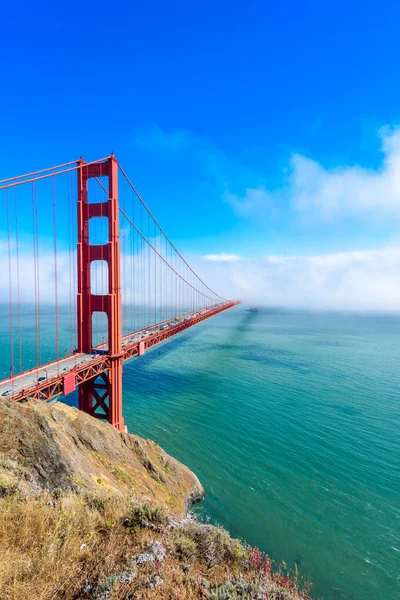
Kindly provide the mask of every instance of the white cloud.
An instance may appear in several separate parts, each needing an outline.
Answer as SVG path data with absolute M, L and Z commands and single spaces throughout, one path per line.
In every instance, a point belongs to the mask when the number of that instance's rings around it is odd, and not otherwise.
M 203 258 L 208 261 L 214 262 L 227 261 L 232 261 L 230 262 L 242 260 L 244 258 L 236 254 L 230 253 L 221 253 L 219 254 L 213 254 L 205 255 Z
M 323 221 L 333 221 L 338 218 L 358 216 L 363 219 L 378 220 L 390 217 L 400 218 L 400 127 L 392 128 L 384 127 L 379 132 L 383 157 L 381 164 L 376 170 L 364 168 L 360 166 L 340 166 L 328 169 L 313 159 L 297 154 L 293 154 L 282 187 L 277 190 L 269 191 L 263 187 L 246 189 L 244 195 L 226 194 L 225 198 L 232 206 L 239 216 L 260 216 L 285 202 L 304 216 Z
M 246 189 L 244 196 L 241 197 L 238 195 L 227 192 L 224 195 L 224 200 L 231 205 L 235 212 L 242 217 L 248 217 L 253 215 L 265 217 L 266 216 L 271 216 L 274 211 L 275 198 L 273 193 L 269 192 L 263 187 L 251 188 Z
M 215 262 L 212 266 L 204 259 L 198 260 L 195 267 L 209 284 L 225 296 L 263 305 L 296 308 L 361 311 L 381 311 L 400 312 L 400 246 L 388 246 L 378 250 L 370 250 L 351 252 L 324 254 L 316 256 L 269 256 L 261 258 Z

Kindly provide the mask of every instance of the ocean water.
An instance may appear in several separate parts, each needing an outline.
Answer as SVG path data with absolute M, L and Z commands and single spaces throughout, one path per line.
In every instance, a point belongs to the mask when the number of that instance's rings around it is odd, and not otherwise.
M 124 375 L 124 415 L 130 431 L 153 439 L 196 472 L 206 489 L 206 498 L 200 510 L 238 536 L 263 549 L 277 562 L 284 560 L 292 569 L 296 563 L 302 575 L 312 577 L 314 594 L 327 600 L 392 600 L 400 598 L 400 318 L 271 311 L 250 313 L 239 307 L 216 317 L 126 365 Z
M 400 598 L 400 375 L 400 317 L 273 311 L 247 312 L 240 305 L 186 332 L 124 365 L 124 417 L 130 431 L 152 439 L 196 472 L 205 487 L 207 498 L 197 510 L 228 529 L 233 534 L 264 550 L 278 563 L 284 560 L 291 569 L 297 565 L 302 575 L 312 577 L 314 596 L 330 600 L 392 600 Z M 0 340 L 6 341 L 6 321 L 0 322 Z M 30 340 L 28 335 L 24 339 L 24 352 L 29 356 Z M 3 372 L 9 368 L 3 359 Z

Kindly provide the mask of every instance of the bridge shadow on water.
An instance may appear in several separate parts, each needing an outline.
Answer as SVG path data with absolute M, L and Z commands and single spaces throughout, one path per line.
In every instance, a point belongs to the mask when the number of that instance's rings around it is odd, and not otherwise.
M 135 370 L 135 372 L 146 372 L 152 365 L 187 343 L 189 340 L 193 340 L 201 334 L 201 330 L 193 329 L 182 333 L 148 350 L 146 352 L 140 359 L 135 358 L 129 361 L 124 364 L 124 372 Z
M 248 312 L 237 327 L 233 330 L 229 339 L 226 344 L 220 346 L 220 350 L 230 350 L 235 351 L 235 359 L 257 363 L 262 367 L 268 367 L 288 369 L 300 373 L 309 373 L 309 367 L 308 363 L 295 357 L 292 351 L 269 344 L 266 338 L 260 342 L 260 335 L 269 334 L 271 330 L 264 326 L 266 311 L 261 312 Z M 256 342 L 252 336 L 250 340 L 244 333 L 251 333 L 251 327 L 259 320 L 261 315 L 264 315 L 261 319 L 261 328 L 257 322 L 257 327 L 253 331 L 258 340 Z M 275 328 L 271 331 L 275 334 Z M 270 311 L 274 314 L 275 311 Z
M 136 373 L 143 373 L 149 370 L 154 363 L 169 355 L 172 352 L 201 336 L 205 332 L 200 328 L 194 328 L 187 331 L 148 351 L 141 357 L 140 361 L 134 359 L 124 364 L 124 372 L 134 369 Z M 226 341 L 222 341 L 218 344 L 212 343 L 211 346 L 212 351 L 210 353 L 210 345 L 205 341 L 205 347 L 196 349 L 196 352 L 206 352 L 215 357 L 215 352 L 219 351 L 223 354 L 227 349 L 237 347 L 243 336 L 248 330 L 250 324 L 254 321 L 257 316 L 255 313 L 246 313 L 238 325 L 230 329 L 230 334 Z
M 201 329 L 189 333 L 179 339 L 174 339 L 167 345 L 156 348 L 139 361 L 131 363 L 132 367 L 127 365 L 124 373 L 129 391 L 137 390 L 142 394 L 144 388 L 148 394 L 157 396 L 167 390 L 174 396 L 192 391 L 194 387 L 205 395 L 215 391 L 224 372 L 229 369 L 228 362 L 237 358 L 237 353 L 248 331 L 249 326 L 257 316 L 250 313 L 244 315 L 237 324 L 230 328 L 228 334 L 225 338 L 221 336 L 220 341 L 216 342 L 207 340 L 201 341 L 195 349 L 190 350 L 203 357 L 206 353 L 209 357 L 201 362 L 198 368 L 192 363 L 192 368 L 182 369 L 178 372 L 164 368 L 158 367 L 156 371 L 152 371 L 152 366 L 171 352 L 179 348 L 183 351 L 186 344 L 193 341 L 204 333 Z

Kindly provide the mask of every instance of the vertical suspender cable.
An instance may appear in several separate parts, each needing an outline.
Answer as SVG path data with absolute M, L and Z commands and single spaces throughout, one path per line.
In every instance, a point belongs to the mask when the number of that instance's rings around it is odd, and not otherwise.
M 72 260 L 71 243 L 72 245 L 71 237 L 72 239 L 71 232 L 71 179 L 68 173 L 67 184 L 67 194 L 68 216 L 68 258 L 69 280 L 69 318 L 70 340 L 70 353 L 73 349 L 73 331 L 72 308 L 72 297 L 73 293 L 72 288 Z
M 37 304 L 37 281 L 38 277 L 37 272 L 37 264 L 36 241 L 35 214 L 35 198 L 34 183 L 32 183 L 32 217 L 33 239 L 33 245 L 34 267 L 34 296 L 35 318 L 36 340 L 36 366 L 38 366 L 38 320 L 37 313 L 38 309 Z
M 73 250 L 72 271 L 72 285 L 76 287 L 77 277 L 77 256 L 75 256 L 76 250 L 76 243 L 78 235 L 77 232 L 77 218 L 76 220 L 74 197 L 72 197 L 71 206 L 71 225 L 71 242 Z M 73 318 L 74 328 L 74 348 L 78 348 L 78 333 L 77 320 Z M 77 315 L 77 288 L 73 289 L 73 302 L 74 314 Z M 75 185 L 73 185 L 74 194 L 76 194 L 75 189 Z M 72 184 L 72 178 L 71 180 L 71 186 Z M 75 355 L 76 358 L 76 352 Z
M 134 326 L 133 330 L 135 331 L 139 328 L 137 327 L 138 315 L 138 308 L 137 304 L 138 292 L 137 284 L 138 268 L 138 247 L 137 249 L 138 240 L 135 229 L 132 233 L 133 239 L 133 254 L 134 258 L 133 277 L 133 284 L 134 296 L 133 303 L 134 301 L 133 310 L 133 318 Z M 134 195 L 132 195 L 132 201 L 133 219 L 135 216 L 135 208 Z
M 18 211 L 17 190 L 17 186 L 14 189 L 15 219 L 16 227 L 16 260 L 17 282 L 17 307 L 18 329 L 19 358 L 19 371 L 22 372 L 22 343 L 21 320 L 20 293 L 20 280 L 19 257 L 19 249 L 18 226 Z
M 56 359 L 58 362 L 59 356 L 59 325 L 58 302 L 58 280 L 57 257 L 57 229 L 56 206 L 56 185 L 55 174 L 52 178 L 52 185 L 53 207 L 53 222 L 54 244 L 54 267 L 55 301 L 55 328 L 56 350 Z M 59 368 L 57 364 L 57 372 Z
M 152 309 L 151 302 L 152 297 L 151 290 L 151 283 L 152 279 L 151 274 L 152 276 L 151 269 L 151 250 L 149 245 L 148 247 L 148 263 L 147 267 L 148 285 L 148 322 L 146 325 L 146 327 L 150 326 L 151 314 Z M 148 239 L 150 239 L 150 216 L 148 213 L 148 222 L 147 226 L 148 232 Z
M 175 308 L 176 316 L 180 315 L 179 308 L 178 295 L 179 277 L 175 277 Z M 179 270 L 178 269 L 178 258 L 176 255 L 176 251 L 175 254 L 175 271 Z
M 154 253 L 154 323 L 157 323 L 157 255 Z M 156 244 L 156 228 L 154 223 L 154 241 Z
M 165 304 L 164 305 L 164 320 L 168 319 L 167 318 L 167 314 L 168 294 L 167 281 L 168 275 L 167 268 L 165 268 L 164 287 L 165 291 L 164 300 Z M 165 255 L 164 255 L 167 262 L 168 262 L 167 241 L 165 237 Z
M 173 252 L 173 258 L 172 262 L 174 270 L 171 272 L 172 278 L 171 277 L 172 291 L 172 308 L 174 316 L 177 317 L 178 315 L 176 303 L 176 295 L 177 283 L 178 279 L 176 274 L 174 271 L 177 271 L 176 259 L 176 255 L 174 251 Z
M 131 306 L 130 319 L 130 331 L 133 332 L 134 330 L 134 312 L 135 308 L 134 287 L 134 271 L 135 267 L 134 242 L 134 230 L 129 229 L 130 241 L 130 301 Z
M 13 377 L 14 373 L 14 354 L 13 331 L 13 320 L 12 297 L 12 277 L 11 254 L 11 228 L 10 207 L 9 194 L 9 190 L 7 187 L 6 192 L 7 221 L 8 241 L 8 260 L 9 282 L 9 315 L 10 337 L 10 350 L 11 360 L 10 373 L 10 377 Z
M 33 226 L 34 263 L 34 277 L 35 299 L 35 310 L 36 332 L 36 368 L 38 368 L 40 364 L 40 271 L 39 266 L 38 243 L 38 213 L 35 183 L 32 181 L 32 204 Z
M 146 317 L 145 290 L 145 248 L 143 238 L 141 241 L 141 264 L 140 275 L 141 279 L 140 281 L 141 297 L 142 313 L 140 326 L 141 330 L 144 326 Z M 141 208 L 141 231 L 143 231 L 143 211 Z
M 143 315 L 141 328 L 145 327 L 146 319 L 146 294 L 145 275 L 146 263 L 145 265 L 146 256 L 145 247 L 145 243 L 143 239 L 142 240 L 142 282 L 141 284 L 142 290 Z M 143 211 L 141 211 L 141 230 L 143 233 L 143 226 L 144 228 L 143 219 Z

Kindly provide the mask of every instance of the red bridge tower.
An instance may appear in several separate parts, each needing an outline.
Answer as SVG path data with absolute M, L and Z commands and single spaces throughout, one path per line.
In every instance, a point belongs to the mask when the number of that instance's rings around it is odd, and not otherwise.
M 77 310 L 78 326 L 78 352 L 91 354 L 93 346 L 92 317 L 94 312 L 105 312 L 108 320 L 108 353 L 110 364 L 108 371 L 97 377 L 79 385 L 79 408 L 95 417 L 107 420 L 121 431 L 125 430 L 122 412 L 122 323 L 120 267 L 119 211 L 118 202 L 118 164 L 113 154 L 107 161 L 86 164 L 82 158 L 78 163 L 78 241 L 77 250 L 78 284 Z M 91 262 L 100 260 L 106 261 L 108 268 L 108 293 L 99 295 L 91 293 Z M 98 245 L 90 244 L 89 235 L 89 220 L 96 217 L 104 217 L 108 219 L 108 240 L 106 244 Z M 108 200 L 104 202 L 89 203 L 88 194 L 88 179 L 101 177 L 108 177 Z

